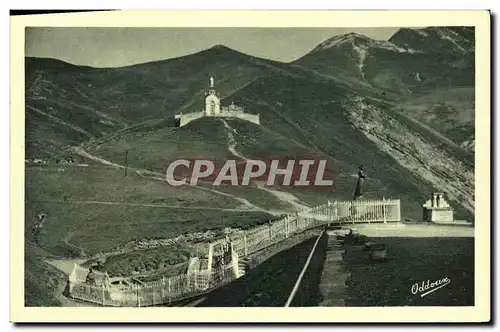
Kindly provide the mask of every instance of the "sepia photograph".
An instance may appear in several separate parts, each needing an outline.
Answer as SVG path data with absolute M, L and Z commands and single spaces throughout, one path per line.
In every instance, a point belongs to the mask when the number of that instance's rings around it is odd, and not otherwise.
M 276 308 L 386 308 L 388 316 L 392 307 L 467 308 L 478 306 L 478 282 L 489 284 L 489 274 L 478 272 L 478 241 L 489 241 L 489 219 L 476 219 L 477 172 L 489 170 L 489 143 L 480 132 L 489 129 L 489 108 L 478 109 L 477 28 L 474 24 L 358 25 L 352 26 L 164 26 L 24 26 L 23 109 L 16 110 L 23 121 L 22 201 L 18 203 L 25 220 L 11 220 L 21 226 L 24 262 L 21 276 L 24 308 L 72 307 L 76 310 L 103 310 L 111 308 L 222 308 L 245 307 Z M 481 171 L 477 170 L 479 148 L 483 151 Z M 487 128 L 477 127 L 479 112 Z M 489 15 L 478 15 L 489 26 Z M 489 192 L 490 183 L 482 183 L 484 192 Z

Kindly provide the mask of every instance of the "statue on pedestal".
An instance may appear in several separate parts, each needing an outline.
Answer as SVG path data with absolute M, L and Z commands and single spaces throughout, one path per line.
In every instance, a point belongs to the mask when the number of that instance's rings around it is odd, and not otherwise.
M 358 179 L 355 192 L 354 195 L 353 200 L 357 200 L 363 197 L 363 189 L 365 176 L 364 171 L 364 165 L 360 165 L 359 167 L 358 174 Z

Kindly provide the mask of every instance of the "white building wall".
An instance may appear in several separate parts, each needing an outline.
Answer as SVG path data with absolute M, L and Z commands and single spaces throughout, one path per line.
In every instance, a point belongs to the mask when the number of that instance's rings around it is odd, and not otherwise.
M 220 113 L 220 102 L 219 98 L 215 95 L 213 94 L 209 94 L 205 99 L 205 113 L 208 115 L 215 115 Z

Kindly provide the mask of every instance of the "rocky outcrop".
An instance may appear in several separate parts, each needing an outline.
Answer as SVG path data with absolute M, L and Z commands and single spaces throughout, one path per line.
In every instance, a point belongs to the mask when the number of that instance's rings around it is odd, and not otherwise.
M 444 193 L 453 201 L 466 209 L 474 215 L 474 190 L 475 186 L 474 171 L 459 160 L 441 149 L 418 134 L 410 130 L 381 109 L 371 104 L 369 99 L 359 96 L 353 96 L 343 101 L 342 108 L 352 125 L 358 129 L 380 149 L 392 157 L 396 162 Z

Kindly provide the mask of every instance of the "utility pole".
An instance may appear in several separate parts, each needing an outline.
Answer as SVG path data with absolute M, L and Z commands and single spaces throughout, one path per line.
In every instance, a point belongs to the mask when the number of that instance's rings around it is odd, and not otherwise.
M 124 176 L 127 176 L 128 174 L 128 156 L 129 150 L 127 150 L 129 149 L 125 150 L 124 163 L 125 168 L 124 171 Z

